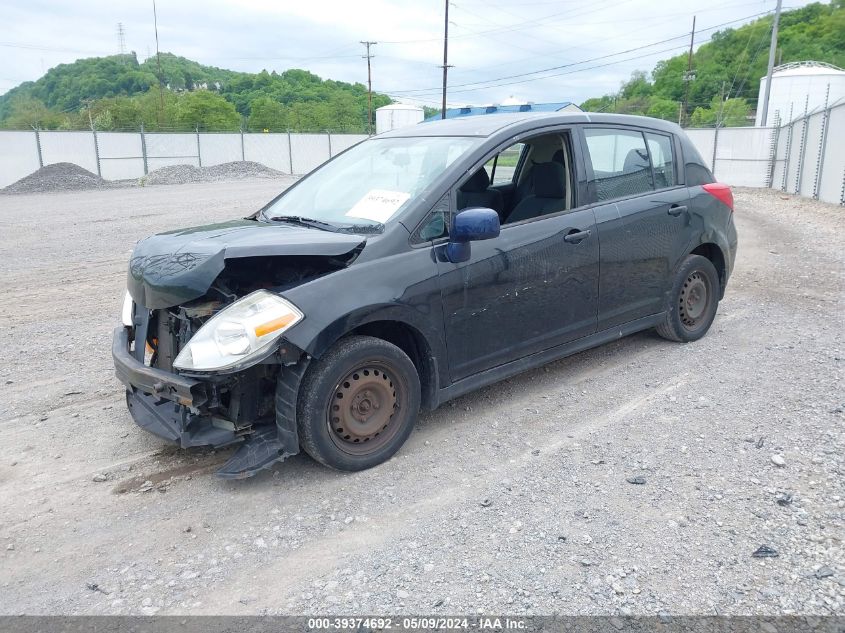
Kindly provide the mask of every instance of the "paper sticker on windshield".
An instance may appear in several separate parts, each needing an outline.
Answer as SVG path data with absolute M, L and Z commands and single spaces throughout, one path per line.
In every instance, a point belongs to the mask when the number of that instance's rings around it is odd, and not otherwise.
M 386 222 L 410 197 L 410 193 L 376 189 L 371 190 L 346 213 L 347 217 L 359 218 L 382 223 Z

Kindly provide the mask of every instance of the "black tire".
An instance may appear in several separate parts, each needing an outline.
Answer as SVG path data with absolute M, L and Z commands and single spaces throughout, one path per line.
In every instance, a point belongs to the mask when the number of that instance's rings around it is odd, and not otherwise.
M 700 255 L 688 255 L 682 262 L 675 275 L 670 293 L 665 321 L 656 327 L 658 335 L 666 339 L 678 342 L 690 342 L 702 338 L 708 331 L 716 315 L 720 293 L 720 283 L 717 271 L 711 261 Z
M 412 432 L 420 407 L 420 387 L 418 374 L 413 363 L 401 349 L 383 340 L 367 336 L 351 336 L 340 340 L 323 358 L 312 360 L 303 377 L 297 400 L 297 422 L 300 444 L 304 451 L 321 464 L 340 470 L 355 471 L 367 469 L 386 461 L 396 453 Z

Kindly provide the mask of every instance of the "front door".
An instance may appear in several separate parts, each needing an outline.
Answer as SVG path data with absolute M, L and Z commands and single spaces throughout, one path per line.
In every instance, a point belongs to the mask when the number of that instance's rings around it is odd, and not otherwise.
M 570 130 L 562 129 L 520 140 L 518 152 L 513 145 L 500 151 L 499 160 L 507 168 L 522 154 L 520 163 L 545 175 L 530 179 L 535 185 L 522 202 L 506 200 L 498 215 L 503 218 L 499 238 L 472 243 L 470 261 L 453 264 L 440 255 L 437 259 L 451 377 L 454 381 L 593 333 L 596 329 L 599 247 L 593 210 L 578 205 L 578 183 L 584 182 L 583 164 L 572 150 Z M 510 182 L 516 182 L 520 175 L 507 174 Z M 502 196 L 494 195 L 491 200 L 500 200 Z
M 438 263 L 451 377 L 455 380 L 593 333 L 596 328 L 598 285 L 598 243 L 592 209 L 584 210 L 503 228 L 498 239 L 472 243 L 472 255 L 468 262 L 457 264 L 442 261 Z M 575 242 L 566 241 L 566 235 L 589 232 L 589 236 Z

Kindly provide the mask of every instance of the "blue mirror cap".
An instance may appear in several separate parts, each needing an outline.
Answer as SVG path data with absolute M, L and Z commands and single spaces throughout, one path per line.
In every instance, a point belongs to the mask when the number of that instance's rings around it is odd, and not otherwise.
M 491 239 L 499 236 L 500 230 L 500 220 L 497 212 L 489 208 L 475 207 L 462 210 L 454 218 L 452 230 L 450 234 L 450 240 L 456 242 L 464 242 Z

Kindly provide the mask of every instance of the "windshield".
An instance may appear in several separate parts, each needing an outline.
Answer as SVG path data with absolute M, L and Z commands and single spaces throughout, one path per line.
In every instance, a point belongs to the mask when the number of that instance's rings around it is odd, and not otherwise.
M 473 137 L 408 137 L 398 138 L 371 139 L 361 143 L 318 169 L 267 207 L 263 212 L 265 219 L 280 220 L 286 217 L 298 220 L 316 221 L 340 228 L 375 230 L 402 211 L 406 206 L 453 162 L 481 140 Z

